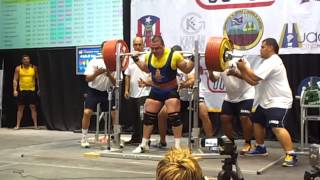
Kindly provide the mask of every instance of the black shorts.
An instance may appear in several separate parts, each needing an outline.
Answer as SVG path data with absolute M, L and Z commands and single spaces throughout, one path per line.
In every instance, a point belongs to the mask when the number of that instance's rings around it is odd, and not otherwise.
M 273 108 L 265 109 L 260 106 L 258 106 L 254 114 L 253 115 L 252 120 L 254 123 L 258 123 L 262 125 L 264 127 L 277 127 L 284 128 L 285 126 L 285 121 L 287 117 L 288 111 L 288 109 L 282 108 Z
M 85 108 L 90 109 L 94 111 L 96 111 L 97 104 L 100 103 L 100 107 L 102 112 L 107 112 L 109 109 L 108 92 L 106 91 L 100 91 L 92 88 L 88 88 L 87 93 L 87 95 L 85 99 Z M 113 110 L 115 109 L 114 104 L 115 106 L 115 99 L 113 94 L 112 96 L 111 105 L 112 105 L 111 109 Z
M 176 98 L 179 99 L 180 97 L 178 91 L 177 93 L 177 89 L 163 89 L 155 88 L 151 88 L 150 94 L 149 94 L 148 98 L 163 102 L 167 100 L 168 99 L 172 98 Z
M 37 93 L 34 91 L 19 91 L 17 99 L 17 104 L 20 105 L 28 105 L 32 104 L 33 105 L 37 105 L 38 99 Z
M 227 102 L 229 101 L 223 101 L 222 109 L 221 114 L 231 115 L 234 116 L 250 116 L 252 111 L 253 101 L 253 99 L 247 99 L 249 100 L 244 100 L 237 103 Z

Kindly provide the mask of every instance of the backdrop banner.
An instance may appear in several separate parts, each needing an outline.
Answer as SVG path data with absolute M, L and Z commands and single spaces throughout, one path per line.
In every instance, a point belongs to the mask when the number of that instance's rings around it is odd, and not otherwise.
M 259 52 L 262 40 L 269 37 L 275 38 L 278 41 L 280 48 L 279 54 L 316 54 L 320 53 L 320 18 L 319 14 L 320 0 L 292 0 L 288 1 L 272 0 L 231 0 L 227 1 L 217 0 L 177 0 L 173 1 L 169 0 L 131 0 L 131 38 L 138 36 L 142 36 L 145 41 L 145 47 L 149 47 L 152 36 L 157 34 L 163 36 L 166 46 L 169 47 L 178 44 L 182 46 L 183 50 L 192 51 L 194 48 L 194 41 L 199 40 L 199 48 L 202 53 L 205 49 L 207 39 L 212 36 L 227 37 L 233 41 L 235 48 L 235 53 L 247 56 L 250 63 L 257 64 Z M 215 83 L 208 82 L 206 68 L 204 65 L 201 76 L 202 84 L 210 95 L 206 96 L 206 101 L 209 107 L 210 111 L 219 111 L 222 102 L 221 97 L 216 103 L 217 98 L 213 98 L 209 96 L 224 96 L 224 88 L 223 83 L 219 81 Z

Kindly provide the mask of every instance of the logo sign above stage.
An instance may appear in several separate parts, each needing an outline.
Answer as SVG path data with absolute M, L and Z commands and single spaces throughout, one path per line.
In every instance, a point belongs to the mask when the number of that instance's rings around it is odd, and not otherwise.
M 307 31 L 301 31 L 298 23 L 284 23 L 279 42 L 279 46 L 281 49 L 283 51 L 297 49 L 295 50 L 308 49 L 318 49 L 320 46 L 320 30 L 316 31 L 309 30 Z
M 311 54 L 320 53 L 320 18 L 319 14 L 320 0 L 292 0 L 292 2 L 287 4 L 286 8 L 287 8 L 286 12 L 288 13 L 283 21 L 280 22 L 276 19 L 273 20 L 278 23 L 277 24 L 281 23 L 281 31 L 277 39 L 280 47 L 279 54 L 298 54 L 309 53 Z
M 274 0 L 196 0 L 197 4 L 201 7 L 205 9 L 211 10 L 224 9 L 245 8 L 250 8 L 259 7 L 270 6 L 276 1 Z
M 289 24 L 287 23 L 285 24 L 284 24 L 280 39 L 279 43 L 279 47 L 282 48 L 300 48 L 302 47 L 301 38 L 297 24 L 298 23 L 293 23 Z
M 247 50 L 252 48 L 256 46 L 260 41 L 262 37 L 263 33 L 263 24 L 261 19 L 258 14 L 257 15 L 254 11 L 243 9 L 236 11 L 229 16 L 226 20 L 224 26 L 224 36 L 226 36 L 233 42 L 235 49 L 240 50 Z
M 320 19 L 319 12 L 320 0 L 198 0 L 188 1 L 178 0 L 174 1 L 170 0 L 153 1 L 147 0 L 131 0 L 131 26 L 132 30 L 131 37 L 138 35 L 146 38 L 147 48 L 151 36 L 160 32 L 160 20 L 161 22 L 161 30 L 166 46 L 171 46 L 177 44 L 184 46 L 184 50 L 189 51 L 193 50 L 191 41 L 198 40 L 200 50 L 202 51 L 207 39 L 212 36 L 221 37 L 226 35 L 235 42 L 236 50 L 240 50 L 247 55 L 259 55 L 261 40 L 271 37 L 277 39 L 279 43 L 281 38 L 288 38 L 282 39 L 284 44 L 280 49 L 279 54 L 287 54 L 320 53 L 319 39 Z M 288 33 L 294 32 L 293 23 L 297 24 L 295 29 L 299 30 L 301 41 L 305 38 L 309 41 L 298 43 L 298 47 L 290 47 L 290 43 L 294 43 L 295 37 L 291 35 L 284 37 L 283 33 L 284 25 L 288 23 Z M 236 32 L 232 31 L 234 27 L 238 28 Z M 315 40 L 317 34 L 317 42 L 310 42 Z M 246 37 L 241 40 L 241 36 Z

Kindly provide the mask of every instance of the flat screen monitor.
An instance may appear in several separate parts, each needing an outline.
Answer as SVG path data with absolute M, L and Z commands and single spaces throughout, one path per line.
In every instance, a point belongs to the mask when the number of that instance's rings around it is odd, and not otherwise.
M 123 21 L 122 0 L 0 0 L 0 49 L 42 48 L 55 47 L 69 47 L 100 44 L 103 40 L 110 39 L 123 39 Z
M 91 60 L 97 56 L 101 56 L 101 49 L 99 45 L 95 46 L 82 46 L 76 47 L 76 74 L 79 75 L 83 75 L 86 69 L 87 65 Z

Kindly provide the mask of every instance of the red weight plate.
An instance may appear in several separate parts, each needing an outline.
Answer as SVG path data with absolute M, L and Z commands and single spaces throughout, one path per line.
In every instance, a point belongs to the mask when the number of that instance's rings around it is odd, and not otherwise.
M 222 72 L 223 70 L 220 65 L 220 47 L 222 42 L 224 38 L 218 37 L 210 37 L 207 42 L 206 46 L 205 55 L 205 62 L 207 69 L 214 71 L 218 71 Z
M 125 41 L 121 40 L 109 40 L 111 41 L 106 41 L 104 44 L 102 52 L 103 57 L 106 67 L 111 71 L 116 71 L 116 50 L 117 44 L 121 44 L 120 47 L 120 53 L 128 53 L 129 51 L 128 47 Z M 129 57 L 127 56 L 122 56 L 121 59 L 121 66 L 122 64 L 121 70 L 125 70 L 127 68 L 129 60 Z

